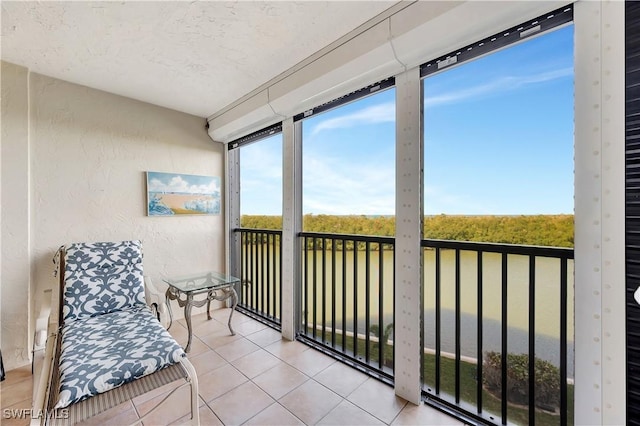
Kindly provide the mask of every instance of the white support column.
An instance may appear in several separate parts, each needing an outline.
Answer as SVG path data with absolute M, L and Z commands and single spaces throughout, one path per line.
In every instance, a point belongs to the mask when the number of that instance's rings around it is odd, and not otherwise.
M 241 255 L 240 236 L 232 230 L 240 227 L 240 148 L 230 150 L 225 146 L 226 171 L 225 180 L 225 210 L 227 217 L 226 223 L 227 227 L 226 232 L 227 236 L 226 243 L 226 266 L 228 273 L 236 277 L 240 277 L 240 253 Z
M 624 213 L 624 2 L 576 2 L 574 12 L 575 36 L 575 408 L 574 424 L 626 424 L 625 382 L 625 366 Z
M 602 208 L 601 193 L 601 140 L 602 134 L 600 110 L 601 106 L 600 39 L 600 4 L 595 2 L 575 3 L 574 17 L 575 29 L 575 238 L 575 405 L 575 424 L 601 423 L 601 394 L 602 390 L 601 305 L 601 212 Z
M 609 425 L 626 423 L 626 366 L 625 269 L 625 24 L 625 3 L 617 1 L 606 1 L 601 3 L 601 9 L 602 93 L 602 235 L 602 339 L 602 408 L 603 412 L 602 423 Z
M 396 76 L 396 228 L 395 251 L 395 323 L 394 327 L 395 359 L 395 391 L 397 395 L 415 404 L 419 404 L 421 400 L 422 330 L 422 267 L 421 242 L 423 218 L 422 199 L 422 169 L 421 89 L 419 68 L 414 68 Z
M 294 341 L 297 329 L 297 295 L 299 279 L 299 264 L 298 260 L 299 244 L 297 235 L 301 230 L 302 207 L 301 200 L 301 166 L 302 162 L 301 143 L 301 122 L 295 123 L 291 117 L 282 122 L 283 144 L 283 209 L 282 250 L 282 316 L 281 320 L 282 336 L 287 339 Z

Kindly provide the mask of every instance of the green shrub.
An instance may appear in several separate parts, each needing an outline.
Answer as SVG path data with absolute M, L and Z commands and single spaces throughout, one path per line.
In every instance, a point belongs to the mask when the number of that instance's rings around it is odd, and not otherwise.
M 560 394 L 560 376 L 559 369 L 550 362 L 536 358 L 535 363 L 535 406 L 550 411 L 556 411 L 559 406 Z M 524 405 L 529 404 L 529 358 L 527 354 L 518 354 L 508 353 L 507 358 L 507 400 L 512 403 Z M 501 369 L 501 353 L 492 351 L 485 354 L 483 365 L 483 375 L 485 388 L 497 397 L 501 397 L 502 374 Z

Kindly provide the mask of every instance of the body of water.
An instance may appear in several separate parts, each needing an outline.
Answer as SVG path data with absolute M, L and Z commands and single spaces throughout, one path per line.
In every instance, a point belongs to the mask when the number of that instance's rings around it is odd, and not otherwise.
M 306 306 L 308 326 L 314 325 L 313 307 L 316 306 L 315 323 L 317 327 L 322 327 L 322 311 L 324 306 L 325 326 L 330 328 L 334 310 L 331 303 L 335 296 L 335 316 L 336 328 L 342 329 L 344 303 L 346 331 L 353 332 L 356 316 L 358 333 L 365 334 L 365 305 L 368 297 L 370 310 L 369 317 L 371 324 L 379 324 L 380 301 L 382 302 L 383 328 L 393 322 L 393 252 L 387 251 L 383 254 L 381 275 L 378 251 L 370 251 L 369 272 L 369 293 L 367 298 L 367 267 L 365 251 L 345 251 L 336 251 L 334 271 L 331 251 L 317 250 L 315 255 L 316 273 L 315 304 L 313 297 L 313 251 L 308 251 Z M 560 357 L 560 263 L 559 259 L 538 257 L 535 266 L 535 315 L 536 357 L 547 360 L 558 366 Z M 529 261 L 527 256 L 509 254 L 507 303 L 508 309 L 508 351 L 514 353 L 528 353 Z M 501 254 L 483 253 L 483 351 L 501 351 L 502 263 Z M 460 257 L 460 286 L 461 355 L 475 359 L 477 353 L 477 253 L 463 250 Z M 441 351 L 455 353 L 455 251 L 441 250 Z M 424 249 L 424 346 L 427 351 L 435 349 L 436 324 L 435 319 L 435 250 Z M 568 360 L 569 376 L 573 377 L 573 259 L 568 263 Z M 335 295 L 333 293 L 332 278 L 335 274 Z M 357 268 L 357 282 L 353 274 Z M 357 305 L 357 317 L 353 312 Z M 325 283 L 323 301 L 323 279 Z M 357 293 L 357 304 L 353 298 Z M 324 274 L 322 265 L 324 253 Z

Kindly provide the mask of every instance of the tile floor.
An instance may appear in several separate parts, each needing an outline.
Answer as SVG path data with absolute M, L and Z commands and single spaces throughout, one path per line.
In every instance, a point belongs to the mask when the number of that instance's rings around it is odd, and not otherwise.
M 234 313 L 233 322 L 236 335 L 231 336 L 227 327 L 228 309 L 221 309 L 213 312 L 213 320 L 207 322 L 205 313 L 193 317 L 194 336 L 189 357 L 198 373 L 200 401 L 200 417 L 202 425 L 398 425 L 461 425 L 458 421 L 423 404 L 416 406 L 396 396 L 392 388 L 301 343 L 282 340 L 278 332 L 242 314 Z M 143 415 L 167 394 L 168 386 L 126 402 L 89 420 L 85 425 L 128 424 Z M 32 381 L 29 366 L 10 371 L 0 387 L 1 409 L 26 408 L 31 407 Z M 189 407 L 188 387 L 172 395 L 144 424 L 149 425 L 170 425 L 184 423 L 188 419 Z M 184 346 L 187 340 L 186 324 L 181 320 L 174 323 L 169 332 Z M 28 424 L 25 420 L 6 420 L 3 414 L 2 425 Z

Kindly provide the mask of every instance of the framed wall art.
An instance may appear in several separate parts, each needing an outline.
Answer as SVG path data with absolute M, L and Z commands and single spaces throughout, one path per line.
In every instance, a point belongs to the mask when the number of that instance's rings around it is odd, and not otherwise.
M 221 202 L 220 177 L 192 175 L 187 174 L 155 172 L 146 171 L 147 183 L 147 216 L 202 215 L 220 215 Z

